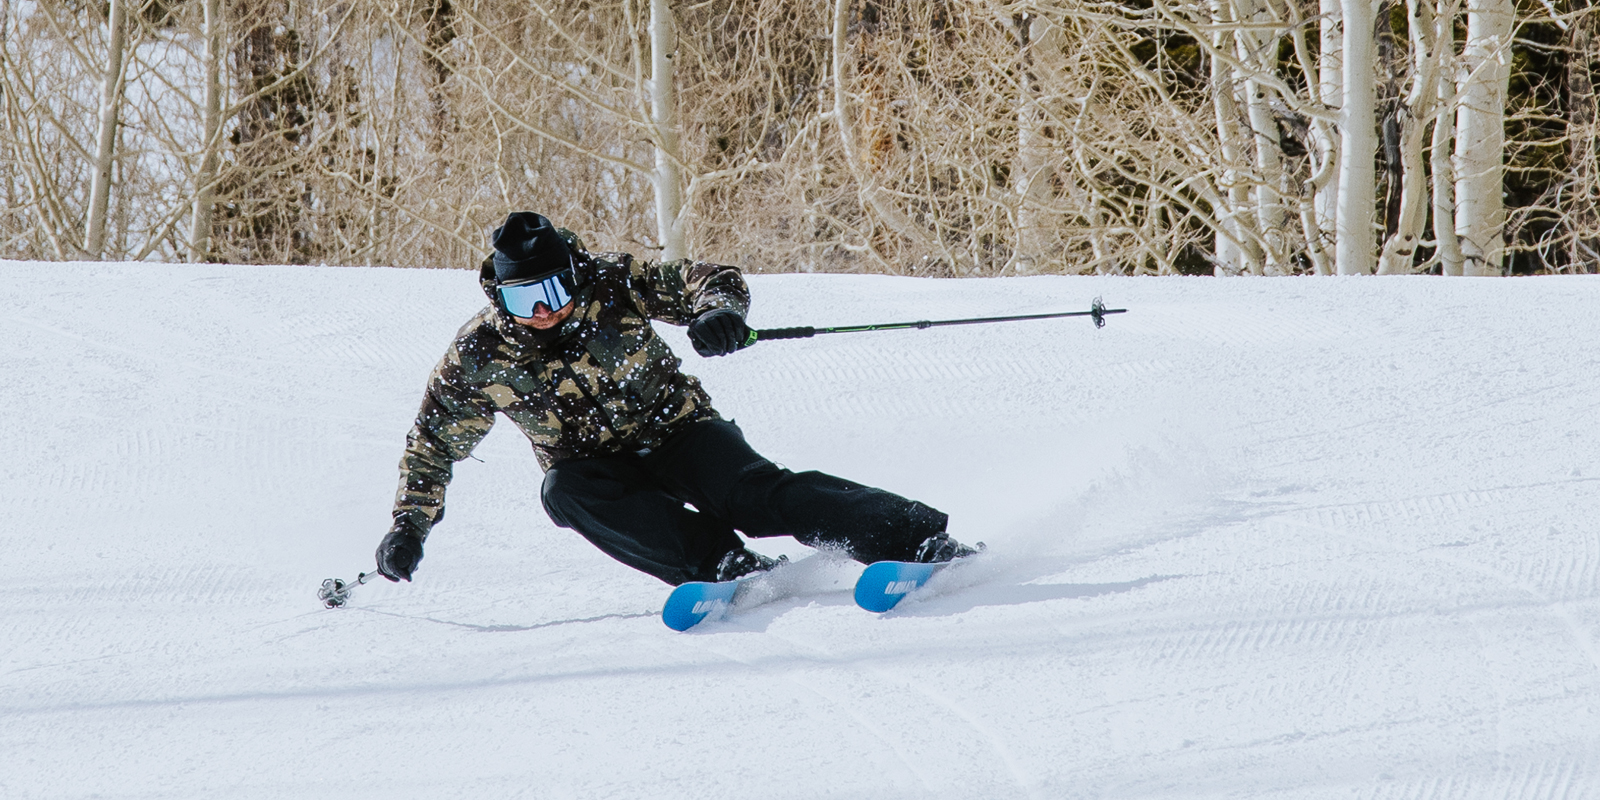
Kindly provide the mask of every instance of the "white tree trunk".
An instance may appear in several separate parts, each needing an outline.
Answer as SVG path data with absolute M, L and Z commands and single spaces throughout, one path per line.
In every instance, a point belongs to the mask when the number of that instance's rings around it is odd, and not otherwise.
M 1045 131 L 1050 117 L 1043 105 L 1059 73 L 1057 63 L 1064 40 L 1060 27 L 1041 14 L 1032 13 L 1025 24 L 1030 68 L 1022 74 L 1022 91 L 1018 103 L 1018 158 L 1016 187 L 1017 195 L 1017 241 L 1013 257 L 1013 270 L 1021 275 L 1036 271 L 1049 249 L 1050 217 L 1046 207 L 1050 197 L 1057 155 Z
M 1405 274 L 1411 271 L 1416 251 L 1422 239 L 1425 220 L 1424 207 L 1427 201 L 1427 178 L 1424 171 L 1423 151 L 1427 124 L 1437 104 L 1439 65 L 1435 44 L 1435 30 L 1430 0 L 1407 0 L 1412 56 L 1412 84 L 1399 114 L 1403 176 L 1397 227 L 1386 243 L 1379 261 L 1378 274 Z
M 1374 158 L 1377 145 L 1375 110 L 1374 48 L 1373 41 L 1375 13 L 1373 0 L 1343 0 L 1343 87 L 1340 111 L 1340 167 L 1338 175 L 1338 206 L 1336 256 L 1336 270 L 1340 275 L 1370 274 L 1374 268 L 1375 240 L 1373 225 L 1375 206 Z
M 1241 131 L 1234 72 L 1225 62 L 1214 56 L 1210 60 L 1210 81 L 1222 160 L 1222 174 L 1217 188 L 1227 207 L 1218 210 L 1219 229 L 1215 247 L 1218 274 L 1262 274 L 1262 255 L 1258 240 L 1250 226 L 1250 187 L 1244 163 L 1247 140 Z M 1227 26 L 1234 20 L 1228 0 L 1211 0 L 1212 17 L 1219 27 Z M 1213 34 L 1212 45 L 1216 53 L 1233 53 L 1232 35 L 1220 30 Z
M 1312 130 L 1321 168 L 1313 183 L 1313 206 L 1317 232 L 1323 236 L 1321 251 L 1336 250 L 1339 188 L 1339 140 L 1327 126 L 1313 125 Z M 1330 110 L 1341 109 L 1343 104 L 1343 15 L 1340 0 L 1320 0 L 1319 46 L 1317 99 Z M 1324 272 L 1319 264 L 1319 274 Z
M 1454 171 L 1451 150 L 1454 136 L 1453 89 L 1442 93 L 1441 102 L 1451 104 L 1444 106 L 1435 124 L 1432 140 L 1430 162 L 1432 169 L 1433 230 L 1442 274 L 1448 276 L 1462 276 L 1465 263 L 1459 239 L 1455 231 Z
M 1288 274 L 1287 231 L 1287 215 L 1281 190 L 1283 183 L 1283 169 L 1276 122 L 1269 109 L 1268 101 L 1275 90 L 1254 81 L 1245 81 L 1245 87 L 1249 100 L 1248 113 L 1254 137 L 1255 164 L 1258 181 L 1253 188 L 1256 226 L 1262 238 L 1261 272 L 1269 275 Z
M 218 171 L 223 90 L 221 65 L 225 55 L 222 29 L 221 0 L 204 0 L 203 17 L 205 42 L 204 59 L 204 81 L 202 105 L 202 159 L 196 175 L 188 241 L 191 261 L 204 261 L 210 256 L 213 221 L 214 189 Z
M 1403 174 L 1399 213 L 1396 229 L 1385 244 L 1378 265 L 1378 274 L 1406 274 L 1411 271 L 1416 251 L 1421 242 L 1425 221 L 1423 210 L 1428 201 L 1427 194 L 1428 179 L 1424 172 L 1423 152 L 1426 132 L 1426 119 L 1409 116 L 1403 119 L 1400 149 L 1402 156 Z
M 1455 229 L 1461 241 L 1465 276 L 1497 276 L 1503 274 L 1505 250 L 1503 238 L 1505 215 L 1503 200 L 1504 178 L 1504 108 L 1510 72 L 1510 50 L 1514 8 L 1512 0 L 1468 0 L 1467 36 L 1462 55 L 1463 77 L 1459 86 L 1455 163 L 1457 180 Z
M 676 36 L 674 19 L 667 0 L 650 0 L 649 30 L 651 49 L 650 109 L 655 148 L 655 168 L 652 178 L 656 210 L 658 237 L 663 250 L 662 260 L 674 260 L 688 257 L 683 212 L 683 184 L 677 124 L 674 59 Z
M 1258 79 L 1258 75 L 1272 75 L 1276 67 L 1278 38 L 1255 28 L 1239 30 L 1235 37 L 1240 61 L 1255 70 L 1243 81 L 1243 86 L 1255 157 L 1256 184 L 1253 188 L 1255 220 L 1262 239 L 1262 269 L 1265 274 L 1287 274 L 1286 212 L 1281 191 L 1284 177 L 1278 126 L 1270 108 L 1277 92 L 1269 84 Z M 1235 19 L 1256 25 L 1270 25 L 1272 18 L 1262 0 L 1235 0 Z
M 90 259 L 103 258 L 106 240 L 109 197 L 123 88 L 125 55 L 127 36 L 125 0 L 110 0 L 109 15 L 108 47 L 99 103 L 97 148 L 94 157 L 84 250 Z
M 1455 57 L 1455 20 L 1456 0 L 1438 0 L 1434 18 L 1436 48 L 1440 66 L 1439 78 L 1437 82 L 1438 106 L 1432 139 L 1430 161 L 1432 174 L 1433 231 L 1442 273 L 1447 276 L 1462 276 L 1464 259 L 1455 229 L 1455 174 L 1452 153 L 1455 137 L 1457 65 Z

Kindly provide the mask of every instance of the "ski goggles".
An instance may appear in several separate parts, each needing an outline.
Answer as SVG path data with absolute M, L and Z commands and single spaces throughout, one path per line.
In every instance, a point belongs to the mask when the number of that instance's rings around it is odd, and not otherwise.
M 541 279 L 513 284 L 503 284 L 497 287 L 497 292 L 504 310 L 512 316 L 523 318 L 533 318 L 537 304 L 544 304 L 550 312 L 558 310 L 570 303 L 575 288 L 573 270 L 570 268 Z

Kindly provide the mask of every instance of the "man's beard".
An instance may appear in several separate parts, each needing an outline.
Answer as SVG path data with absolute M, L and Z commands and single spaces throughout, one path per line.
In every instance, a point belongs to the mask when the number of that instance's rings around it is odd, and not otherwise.
M 553 343 L 562 337 L 562 331 L 569 319 L 546 329 L 537 328 L 512 321 L 509 327 L 514 333 L 514 338 L 521 343 L 537 347 L 543 347 Z

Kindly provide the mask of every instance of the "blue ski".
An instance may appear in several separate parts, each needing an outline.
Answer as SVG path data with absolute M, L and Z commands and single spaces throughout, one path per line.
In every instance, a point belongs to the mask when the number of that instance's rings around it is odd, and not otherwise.
M 719 582 L 689 582 L 676 587 L 667 600 L 662 611 L 663 622 L 674 631 L 684 631 L 708 619 L 720 619 L 732 605 L 740 587 L 741 581 Z
M 806 570 L 796 568 L 795 564 L 784 559 L 773 569 L 734 580 L 721 582 L 689 582 L 676 587 L 667 600 L 662 611 L 663 622 L 674 631 L 684 631 L 704 622 L 712 622 L 724 617 L 732 610 L 756 607 L 794 594 L 804 588 Z
M 921 587 L 937 572 L 953 562 L 933 563 L 923 563 L 892 561 L 880 561 L 868 565 L 857 581 L 854 593 L 856 604 L 867 611 L 884 612 L 895 607 L 905 596 Z

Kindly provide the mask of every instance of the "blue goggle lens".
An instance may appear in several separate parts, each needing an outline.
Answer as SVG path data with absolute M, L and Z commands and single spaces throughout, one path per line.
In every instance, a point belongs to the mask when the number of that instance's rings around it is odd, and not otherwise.
M 513 285 L 503 285 L 498 288 L 499 296 L 506 311 L 513 316 L 525 318 L 533 318 L 536 305 L 544 303 L 550 311 L 555 311 L 567 305 L 572 299 L 571 274 L 569 270 L 535 282 Z

